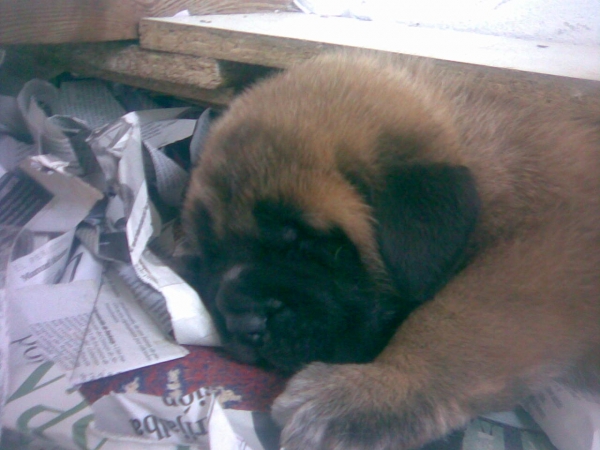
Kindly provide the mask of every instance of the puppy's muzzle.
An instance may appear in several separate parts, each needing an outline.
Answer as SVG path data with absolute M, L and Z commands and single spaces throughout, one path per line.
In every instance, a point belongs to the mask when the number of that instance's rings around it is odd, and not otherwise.
M 247 312 L 249 313 L 235 314 L 225 314 L 226 327 L 229 332 L 235 334 L 244 342 L 253 345 L 260 345 L 266 330 L 266 317 L 253 312 Z
M 231 343 L 237 346 L 242 346 L 249 350 L 249 348 L 257 349 L 262 346 L 267 332 L 267 319 L 282 306 L 282 302 L 272 297 L 266 292 L 261 292 L 248 286 L 247 278 L 251 276 L 252 269 L 241 265 L 235 265 L 223 275 L 216 299 L 217 308 L 224 319 L 226 330 L 230 337 Z

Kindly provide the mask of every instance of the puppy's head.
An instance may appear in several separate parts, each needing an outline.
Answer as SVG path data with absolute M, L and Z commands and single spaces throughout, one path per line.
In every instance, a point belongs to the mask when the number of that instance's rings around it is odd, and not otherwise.
M 218 155 L 227 155 L 229 163 L 223 164 L 207 154 L 195 173 L 189 189 L 185 211 L 186 228 L 197 250 L 190 281 L 197 288 L 215 320 L 226 347 L 236 358 L 252 363 L 264 362 L 285 370 L 294 370 L 311 361 L 362 362 L 370 360 L 382 349 L 394 329 L 400 309 L 386 288 L 385 273 L 377 256 L 370 208 L 353 186 L 329 168 L 303 169 L 280 155 L 297 146 L 289 142 L 282 151 L 278 139 L 270 140 L 264 131 L 243 127 L 217 143 Z M 275 155 L 265 158 L 256 156 L 270 147 Z
M 419 116 L 425 117 L 423 109 L 411 94 L 404 94 L 404 107 L 397 118 L 386 104 L 395 88 L 393 76 L 385 75 L 380 81 L 382 112 L 375 108 L 372 85 L 377 85 L 379 70 L 360 76 L 355 67 L 346 67 L 335 60 L 270 79 L 240 97 L 212 129 L 203 154 L 192 176 L 184 210 L 185 226 L 197 256 L 190 263 L 188 280 L 199 290 L 221 333 L 226 348 L 239 359 L 253 363 L 265 362 L 285 370 L 294 370 L 311 361 L 342 362 L 367 362 L 376 356 L 408 313 L 440 287 L 459 265 L 478 212 L 477 198 L 470 172 L 460 165 L 414 160 L 415 151 L 430 152 L 431 140 L 438 141 L 443 133 L 436 124 L 430 138 L 420 124 L 416 133 L 407 132 L 406 122 L 419 123 Z M 320 76 L 303 76 L 311 72 Z

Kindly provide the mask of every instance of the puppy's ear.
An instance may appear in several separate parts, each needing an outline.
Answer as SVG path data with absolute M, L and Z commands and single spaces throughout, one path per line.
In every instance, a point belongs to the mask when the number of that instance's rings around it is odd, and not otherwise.
M 466 167 L 441 164 L 394 166 L 386 175 L 380 188 L 370 195 L 376 221 L 378 240 L 383 259 L 400 294 L 411 301 L 422 302 L 434 295 L 465 262 L 468 239 L 476 224 L 480 207 L 480 202 L 472 175 Z

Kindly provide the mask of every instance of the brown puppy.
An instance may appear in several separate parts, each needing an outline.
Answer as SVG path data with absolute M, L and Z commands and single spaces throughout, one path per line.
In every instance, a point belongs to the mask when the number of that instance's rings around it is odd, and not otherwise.
M 323 55 L 260 83 L 239 97 L 213 128 L 187 194 L 186 227 L 199 255 L 197 283 L 221 331 L 227 348 L 241 359 L 300 371 L 273 407 L 274 417 L 284 428 L 282 444 L 287 449 L 410 449 L 443 435 L 481 413 L 513 407 L 529 392 L 553 379 L 594 381 L 594 354 L 600 351 L 600 133 L 594 123 L 537 105 L 524 104 L 492 94 L 472 78 L 452 76 L 413 60 L 400 64 L 356 54 Z

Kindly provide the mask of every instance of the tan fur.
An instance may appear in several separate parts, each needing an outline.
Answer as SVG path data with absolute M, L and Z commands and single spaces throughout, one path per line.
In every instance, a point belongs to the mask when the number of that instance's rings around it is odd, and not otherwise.
M 238 98 L 212 132 L 203 161 L 193 176 L 186 207 L 191 210 L 199 203 L 209 206 L 218 234 L 234 229 L 247 234 L 258 233 L 248 206 L 257 198 L 283 198 L 301 207 L 307 221 L 320 230 L 339 225 L 360 250 L 363 260 L 374 273 L 383 270 L 369 208 L 345 176 L 354 173 L 376 186 L 385 161 L 440 162 L 467 166 L 474 175 L 482 204 L 481 216 L 470 243 L 475 258 L 433 300 L 420 308 L 402 325 L 384 352 L 371 365 L 312 365 L 296 376 L 276 403 L 274 416 L 285 426 L 284 443 L 287 450 L 332 448 L 409 449 L 438 437 L 480 413 L 514 406 L 528 392 L 555 378 L 565 378 L 577 371 L 587 371 L 586 355 L 600 351 L 600 131 L 591 119 L 567 117 L 566 113 L 537 104 L 526 104 L 491 93 L 475 79 L 454 76 L 414 60 L 399 64 L 365 55 L 325 55 L 300 65 L 252 89 Z M 243 195 L 225 200 L 213 183 L 224 179 L 243 186 Z M 361 440 L 353 440 L 335 431 L 354 421 L 365 429 Z M 241 123 L 247 134 L 241 136 L 244 148 L 221 146 L 240 130 Z M 419 152 L 406 152 L 414 147 L 402 142 L 418 143 Z M 392 418 L 393 425 L 376 423 Z M 370 426 L 376 438 L 367 436 Z

